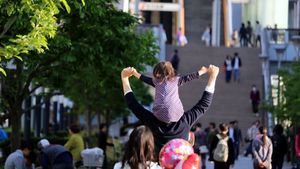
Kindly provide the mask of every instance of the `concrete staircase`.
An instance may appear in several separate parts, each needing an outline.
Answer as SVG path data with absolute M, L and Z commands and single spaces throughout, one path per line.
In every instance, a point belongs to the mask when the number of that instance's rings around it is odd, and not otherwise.
M 220 72 L 217 83 L 213 102 L 208 112 L 201 118 L 200 122 L 206 127 L 210 121 L 218 124 L 221 122 L 229 122 L 233 120 L 238 120 L 244 135 L 252 122 L 258 118 L 252 112 L 250 100 L 249 96 L 252 84 L 256 84 L 261 92 L 262 86 L 262 82 L 261 65 L 258 57 L 259 51 L 258 49 L 248 48 L 228 48 L 222 47 L 218 48 L 201 46 L 195 43 L 191 43 L 182 48 L 177 48 L 179 51 L 180 62 L 179 67 L 179 73 L 184 74 L 198 70 L 202 66 L 207 66 L 211 63 L 220 67 Z M 186 110 L 190 109 L 200 98 L 207 82 L 207 75 L 205 75 L 198 80 L 193 81 L 185 85 L 180 88 L 180 97 Z M 225 83 L 225 73 L 222 69 L 225 57 L 228 54 L 232 56 L 234 52 L 238 52 L 242 60 L 241 77 L 240 83 L 235 82 Z M 172 53 L 173 47 L 169 47 L 168 53 Z
M 199 44 L 204 42 L 201 42 L 201 37 L 206 28 L 210 23 L 211 25 L 212 17 L 212 0 L 185 0 L 185 21 L 186 35 L 189 41 L 192 41 Z
M 225 58 L 227 54 L 233 56 L 234 52 L 238 52 L 242 60 L 241 77 L 240 83 L 234 83 L 233 81 L 229 83 L 225 83 L 225 72 L 220 71 L 217 83 L 213 102 L 208 112 L 200 120 L 204 127 L 207 127 L 209 122 L 214 122 L 218 124 L 221 122 L 229 122 L 233 120 L 238 120 L 243 133 L 245 135 L 247 129 L 253 121 L 257 119 L 252 112 L 250 100 L 249 96 L 252 84 L 256 84 L 262 92 L 262 81 L 261 66 L 258 55 L 259 55 L 259 50 L 254 48 L 228 48 L 222 47 L 218 48 L 212 47 L 205 47 L 201 41 L 201 36 L 207 25 L 211 23 L 212 13 L 212 0 L 185 0 L 185 13 L 186 35 L 189 42 L 185 47 L 180 47 L 169 46 L 167 49 L 167 54 L 169 58 L 176 47 L 179 51 L 179 56 L 181 60 L 179 66 L 179 73 L 184 74 L 198 70 L 202 66 L 208 66 L 209 64 L 213 64 L 222 68 Z M 180 96 L 186 110 L 190 109 L 200 98 L 207 82 L 207 74 L 198 80 L 193 81 L 180 88 Z

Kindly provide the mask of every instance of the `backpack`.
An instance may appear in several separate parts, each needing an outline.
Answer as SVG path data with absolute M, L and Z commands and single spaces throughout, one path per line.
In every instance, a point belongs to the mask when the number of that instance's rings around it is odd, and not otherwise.
M 227 135 L 225 138 L 222 138 L 222 136 L 218 134 L 217 133 L 217 138 L 218 136 L 219 141 L 213 153 L 213 158 L 215 161 L 222 162 L 227 162 L 228 158 L 229 151 L 228 144 L 228 142 L 227 144 L 229 138 L 228 137 Z

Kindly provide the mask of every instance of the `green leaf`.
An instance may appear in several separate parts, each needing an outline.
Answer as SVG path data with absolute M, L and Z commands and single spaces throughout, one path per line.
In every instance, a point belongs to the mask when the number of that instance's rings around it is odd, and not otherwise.
M 4 76 L 8 76 L 7 75 L 4 69 L 0 67 L 0 74 L 1 72 Z
M 70 13 L 71 9 L 66 0 L 61 0 L 61 1 L 65 7 L 68 13 Z

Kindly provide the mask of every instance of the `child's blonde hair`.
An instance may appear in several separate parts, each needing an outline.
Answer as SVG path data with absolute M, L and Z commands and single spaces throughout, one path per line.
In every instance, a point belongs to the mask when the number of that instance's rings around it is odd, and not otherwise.
M 175 71 L 172 65 L 169 61 L 163 61 L 159 63 L 154 67 L 153 72 L 153 74 L 154 78 L 155 78 L 161 81 L 166 80 L 171 80 L 174 76 L 175 78 Z

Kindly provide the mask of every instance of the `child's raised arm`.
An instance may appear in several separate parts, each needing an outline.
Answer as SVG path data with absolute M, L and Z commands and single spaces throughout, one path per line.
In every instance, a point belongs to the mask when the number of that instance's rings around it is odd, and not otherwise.
M 202 75 L 206 73 L 207 73 L 208 69 L 207 68 L 203 66 L 199 71 L 191 73 L 192 74 L 188 74 L 180 77 L 178 81 L 178 86 L 180 86 L 190 81 L 198 78 Z
M 155 87 L 154 82 L 153 84 L 153 79 L 152 78 L 139 73 L 137 71 L 134 67 L 133 69 L 133 75 L 137 78 L 144 82 L 145 83 L 154 87 Z

